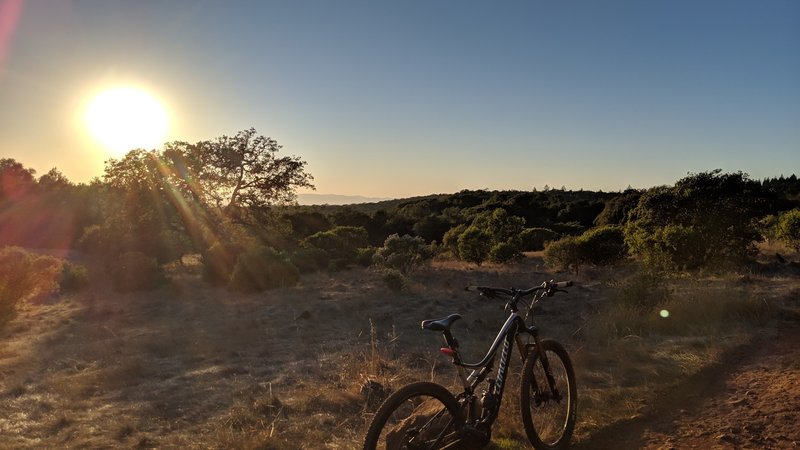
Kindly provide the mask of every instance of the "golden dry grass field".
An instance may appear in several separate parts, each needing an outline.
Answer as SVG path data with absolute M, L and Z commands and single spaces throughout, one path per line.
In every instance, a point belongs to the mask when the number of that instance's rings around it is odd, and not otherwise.
M 0 333 L 0 448 L 359 448 L 368 421 L 385 393 L 413 380 L 434 380 L 450 386 L 456 376 L 446 357 L 439 354 L 441 336 L 420 329 L 419 321 L 458 312 L 465 317 L 452 328 L 469 360 L 480 358 L 505 318 L 503 304 L 462 290 L 468 284 L 527 287 L 549 279 L 576 281 L 569 294 L 544 299 L 534 318 L 543 335 L 563 341 L 574 360 L 578 385 L 578 419 L 574 442 L 578 448 L 604 448 L 609 430 L 629 429 L 662 410 L 665 397 L 677 408 L 687 398 L 705 393 L 686 391 L 700 379 L 735 368 L 734 355 L 754 352 L 787 329 L 796 329 L 800 295 L 800 278 L 794 270 L 769 266 L 762 272 L 712 276 L 681 277 L 662 282 L 641 276 L 634 265 L 584 270 L 579 276 L 547 272 L 538 254 L 529 254 L 520 264 L 475 266 L 436 260 L 413 274 L 407 291 L 391 292 L 369 268 L 304 276 L 298 286 L 246 296 L 206 285 L 193 264 L 173 268 L 169 285 L 156 291 L 124 294 L 114 293 L 100 267 L 90 267 L 91 285 L 82 291 L 28 299 Z M 516 402 L 520 363 L 515 359 L 492 448 L 527 448 Z M 654 434 L 650 444 L 669 439 Z M 667 319 L 659 315 L 661 309 L 671 311 Z

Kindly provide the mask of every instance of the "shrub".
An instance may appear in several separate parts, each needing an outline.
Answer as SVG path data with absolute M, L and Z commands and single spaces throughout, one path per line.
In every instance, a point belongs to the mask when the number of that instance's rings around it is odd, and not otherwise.
M 519 216 L 509 215 L 505 209 L 501 208 L 497 208 L 493 210 L 481 213 L 474 218 L 472 225 L 480 229 L 489 236 L 491 241 L 490 245 L 495 245 L 500 243 L 509 242 L 517 239 L 524 228 L 525 223 L 525 219 Z
M 69 262 L 63 262 L 59 283 L 60 289 L 67 291 L 73 291 L 81 289 L 89 284 L 87 267 Z
M 219 242 L 214 244 L 202 255 L 203 263 L 203 278 L 210 283 L 219 285 L 226 284 L 230 281 L 231 275 L 234 269 L 238 256 L 241 252 L 240 247 L 231 243 L 225 243 Z
M 492 262 L 499 263 L 504 263 L 509 261 L 518 259 L 522 256 L 518 247 L 508 242 L 503 242 L 495 245 L 490 249 L 489 258 Z
M 604 226 L 590 230 L 579 236 L 567 236 L 557 241 L 551 242 L 545 249 L 544 257 L 546 264 L 562 270 L 572 268 L 577 273 L 581 264 L 607 265 L 617 263 L 626 256 L 626 251 L 624 234 L 621 228 L 616 226 Z
M 612 302 L 616 304 L 632 307 L 642 310 L 649 310 L 661 306 L 671 297 L 664 278 L 660 274 L 649 271 L 641 271 L 633 275 L 624 281 L 618 288 L 616 292 L 612 297 Z
M 129 238 L 118 232 L 106 225 L 102 226 L 98 225 L 92 225 L 85 228 L 82 235 L 77 244 L 78 248 L 91 255 L 103 258 L 106 262 L 113 262 L 123 250 L 129 242 Z
M 337 226 L 329 230 L 316 233 L 303 240 L 301 245 L 305 247 L 311 247 L 320 249 L 325 251 L 331 260 L 341 260 L 341 263 L 345 265 L 356 262 L 359 248 L 367 247 L 369 245 L 368 240 L 368 234 L 365 228 L 361 227 L 347 226 Z
M 623 259 L 626 255 L 626 249 L 623 230 L 617 226 L 603 226 L 586 231 L 579 239 L 581 257 L 586 262 L 597 265 L 604 265 L 613 264 Z
M 466 230 L 467 226 L 464 224 L 460 224 L 454 227 L 453 227 L 444 234 L 442 243 L 444 247 L 452 253 L 456 258 L 460 257 L 458 251 L 458 239 L 462 233 Z
M 33 254 L 19 247 L 5 247 L 0 250 L 0 322 L 4 321 L 14 310 L 19 302 L 31 295 L 50 292 L 56 289 L 59 274 L 61 270 L 61 261 L 52 257 Z
M 421 237 L 414 237 L 407 235 L 401 236 L 394 234 L 386 239 L 383 246 L 376 250 L 373 260 L 375 265 L 379 267 L 396 270 L 405 275 L 409 274 L 426 260 L 432 256 L 430 248 Z
M 556 223 L 551 226 L 552 230 L 562 235 L 569 235 L 576 236 L 582 234 L 586 229 L 586 227 L 577 222 L 568 222 L 566 223 Z
M 536 251 L 543 250 L 548 242 L 558 239 L 560 235 L 551 229 L 545 228 L 525 228 L 520 234 L 519 239 L 521 243 L 521 251 Z
M 407 287 L 407 278 L 400 271 L 393 269 L 387 269 L 383 271 L 383 275 L 382 277 L 384 282 L 389 289 L 395 292 L 401 291 Z
M 247 292 L 261 291 L 273 288 L 293 286 L 297 284 L 299 277 L 299 270 L 280 254 L 267 246 L 247 251 L 239 255 L 229 283 L 229 288 L 236 291 Z
M 371 246 L 357 249 L 356 263 L 364 267 L 370 266 L 373 262 L 377 249 Z
M 637 207 L 630 212 L 625 231 L 626 242 L 633 253 L 638 254 L 647 264 L 659 269 L 670 270 L 682 270 L 702 268 L 718 268 L 743 262 L 754 253 L 753 243 L 761 237 L 757 229 L 757 219 L 764 216 L 771 207 L 770 195 L 758 182 L 750 180 L 746 174 L 740 173 L 722 174 L 720 170 L 690 175 L 680 180 L 672 187 L 653 188 L 642 195 Z
M 297 249 L 292 253 L 289 259 L 292 264 L 298 269 L 300 273 L 312 273 L 328 267 L 330 259 L 327 253 L 321 249 L 311 247 Z
M 167 279 L 161 267 L 157 264 L 156 259 L 141 252 L 125 252 L 119 256 L 116 263 L 111 269 L 111 276 L 113 285 L 116 290 L 126 292 L 153 289 L 162 284 Z
M 574 236 L 566 236 L 556 241 L 550 242 L 545 248 L 543 256 L 546 264 L 560 270 L 566 270 L 573 268 L 577 274 L 582 260 L 579 239 Z
M 154 252 L 158 263 L 163 264 L 179 260 L 185 254 L 191 250 L 191 242 L 187 235 L 173 230 L 163 230 L 158 235 L 157 241 L 155 244 Z
M 473 225 L 465 230 L 458 238 L 458 254 L 461 259 L 480 265 L 487 257 L 491 248 L 491 237 L 488 233 Z
M 800 209 L 797 208 L 780 214 L 777 220 L 775 236 L 779 239 L 783 241 L 800 253 Z

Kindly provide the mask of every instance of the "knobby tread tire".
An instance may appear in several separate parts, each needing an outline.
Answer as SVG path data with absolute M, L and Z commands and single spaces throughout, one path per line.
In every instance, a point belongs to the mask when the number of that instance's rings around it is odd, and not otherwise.
M 564 347 L 555 340 L 546 339 L 541 341 L 541 347 L 532 351 L 525 360 L 520 390 L 520 406 L 522 419 L 528 439 L 537 450 L 561 450 L 567 448 L 574 429 L 577 413 L 577 392 L 574 369 L 568 354 Z M 568 408 L 566 424 L 562 436 L 554 443 L 550 445 L 542 441 L 535 428 L 532 419 L 530 407 L 530 389 L 534 366 L 540 361 L 539 352 L 550 352 L 548 361 L 552 367 L 553 363 L 552 358 L 553 354 L 560 359 L 566 372 L 568 383 Z
M 404 402 L 413 397 L 418 396 L 426 396 L 434 398 L 441 402 L 447 409 L 450 415 L 456 423 L 456 427 L 462 427 L 464 423 L 464 417 L 459 404 L 455 397 L 445 388 L 438 384 L 430 382 L 416 382 L 407 385 L 390 395 L 381 405 L 377 411 L 370 425 L 365 438 L 364 450 L 376 450 L 381 433 L 386 422 L 395 410 L 401 406 Z

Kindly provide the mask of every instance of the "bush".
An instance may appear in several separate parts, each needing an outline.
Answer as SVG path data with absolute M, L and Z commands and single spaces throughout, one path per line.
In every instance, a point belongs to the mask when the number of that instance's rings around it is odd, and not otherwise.
M 590 230 L 579 236 L 567 236 L 557 241 L 551 242 L 545 249 L 544 258 L 547 265 L 563 270 L 571 268 L 578 274 L 580 265 L 586 264 L 603 265 L 613 264 L 623 259 L 626 255 L 626 250 L 624 234 L 621 228 L 616 226 L 604 226 Z
M 18 303 L 31 295 L 51 292 L 57 288 L 58 277 L 61 270 L 61 261 L 53 257 L 38 255 L 29 252 L 19 247 L 5 247 L 0 250 L 0 322 L 4 321 L 15 309 Z
M 396 270 L 405 275 L 409 274 L 426 260 L 432 256 L 430 248 L 421 237 L 414 237 L 407 235 L 401 236 L 394 234 L 385 239 L 384 246 L 376 250 L 373 260 L 375 265 L 382 268 L 392 269 Z
M 561 236 L 551 229 L 545 228 L 525 228 L 520 234 L 519 239 L 521 243 L 521 251 L 536 251 L 543 250 L 548 242 L 556 240 Z
M 651 310 L 662 305 L 670 298 L 670 294 L 663 277 L 656 273 L 648 271 L 642 271 L 633 275 L 622 283 L 612 297 L 612 302 L 616 304 L 636 308 L 642 310 Z
M 159 264 L 164 264 L 179 260 L 185 254 L 191 251 L 192 246 L 190 240 L 186 234 L 171 230 L 163 230 L 158 235 L 154 250 L 155 256 Z
M 127 252 L 120 255 L 116 263 L 111 269 L 111 276 L 113 285 L 116 290 L 126 292 L 153 289 L 164 283 L 166 279 L 165 273 L 157 263 L 155 258 L 148 256 L 141 252 Z
M 114 230 L 108 226 L 92 225 L 85 228 L 82 235 L 77 244 L 78 248 L 91 255 L 102 258 L 103 260 L 111 263 L 116 259 L 126 246 L 130 239 L 122 234 Z
M 800 253 L 800 209 L 793 209 L 779 215 L 777 219 L 776 230 L 775 234 L 778 239 L 786 243 Z
M 566 223 L 556 223 L 551 226 L 552 230 L 562 235 L 568 235 L 577 236 L 581 234 L 586 231 L 586 227 L 577 222 L 568 222 Z
M 501 208 L 497 208 L 491 211 L 486 211 L 478 215 L 474 218 L 471 226 L 477 227 L 485 233 L 490 236 L 490 245 L 495 245 L 500 243 L 509 242 L 516 240 L 524 229 L 525 219 L 519 216 L 509 215 L 505 209 Z
M 361 227 L 347 226 L 336 226 L 330 230 L 316 233 L 303 240 L 301 244 L 303 247 L 307 247 L 317 248 L 325 251 L 331 260 L 340 260 L 339 264 L 345 266 L 355 262 L 358 255 L 358 249 L 369 246 L 368 238 L 368 234 L 365 228 Z
M 458 251 L 458 239 L 462 233 L 466 230 L 467 226 L 464 224 L 459 224 L 446 232 L 443 237 L 442 245 L 448 250 L 456 257 L 460 257 Z
M 357 249 L 356 263 L 364 267 L 369 267 L 373 263 L 374 257 L 377 251 L 376 247 L 365 247 Z
M 383 271 L 383 275 L 382 277 L 384 282 L 389 289 L 395 292 L 403 291 L 407 286 L 407 279 L 400 271 L 393 269 L 387 269 Z
M 503 263 L 521 258 L 521 254 L 518 247 L 508 242 L 503 242 L 495 245 L 490 249 L 489 258 L 492 262 L 499 263 Z
M 580 236 L 579 241 L 582 259 L 589 263 L 596 265 L 607 265 L 616 263 L 625 258 L 627 252 L 622 228 L 617 226 L 604 226 L 592 229 Z
M 550 242 L 545 248 L 543 256 L 544 260 L 547 265 L 560 270 L 567 270 L 573 268 L 577 274 L 582 260 L 580 245 L 578 238 L 574 236 L 566 236 L 556 241 Z
M 491 236 L 484 231 L 473 225 L 467 228 L 458 238 L 458 253 L 460 258 L 467 261 L 475 263 L 479 265 L 486 260 L 491 248 Z
M 330 259 L 327 253 L 323 250 L 311 247 L 312 248 L 301 248 L 294 251 L 289 258 L 290 262 L 298 269 L 300 273 L 312 273 L 328 267 Z
M 242 250 L 239 246 L 229 243 L 218 242 L 214 244 L 202 255 L 203 265 L 203 278 L 210 283 L 218 285 L 223 285 L 229 282 L 238 257 Z
M 281 255 L 267 246 L 247 251 L 239 255 L 228 286 L 232 290 L 244 292 L 255 292 L 280 287 L 295 286 L 299 279 L 299 270 Z
M 638 254 L 646 264 L 661 270 L 688 270 L 702 268 L 715 269 L 744 262 L 755 253 L 754 242 L 761 238 L 757 228 L 757 220 L 765 215 L 772 207 L 770 195 L 759 182 L 751 180 L 743 173 L 722 174 L 720 170 L 690 175 L 680 180 L 672 187 L 653 188 L 642 195 L 636 208 L 631 211 L 625 230 L 626 242 L 633 253 Z
M 84 266 L 67 262 L 62 263 L 62 269 L 59 282 L 59 285 L 62 290 L 69 291 L 74 291 L 79 290 L 88 285 L 89 281 L 87 268 Z

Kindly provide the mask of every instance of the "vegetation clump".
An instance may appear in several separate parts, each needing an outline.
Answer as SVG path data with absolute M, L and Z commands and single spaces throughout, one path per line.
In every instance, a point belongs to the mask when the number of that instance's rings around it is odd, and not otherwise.
M 800 252 L 800 208 L 796 208 L 782 213 L 778 216 L 775 226 L 775 236 L 780 240 L 784 242 L 797 252 Z
M 614 264 L 624 259 L 627 254 L 623 230 L 617 226 L 602 226 L 590 230 L 579 236 L 566 236 L 556 241 L 552 242 L 545 248 L 544 259 L 547 265 L 562 270 L 573 269 L 577 274 L 581 265 L 589 264 L 598 266 Z
M 281 254 L 268 247 L 262 247 L 243 252 L 238 257 L 230 279 L 228 287 L 232 290 L 243 292 L 255 292 L 280 287 L 290 287 L 296 285 L 299 279 L 299 270 Z
M 57 289 L 59 276 L 62 269 L 61 261 L 54 257 L 34 254 L 19 247 L 12 246 L 0 248 L 0 322 L 5 321 L 14 311 L 19 302 L 32 295 L 47 293 Z
M 238 256 L 242 251 L 240 246 L 227 242 L 217 242 L 210 247 L 202 256 L 203 266 L 203 277 L 207 282 L 217 285 L 225 285 L 229 282 L 235 266 Z
M 758 182 L 749 179 L 747 175 L 740 172 L 723 174 L 719 169 L 687 176 L 671 187 L 654 188 L 643 194 L 636 208 L 631 211 L 625 230 L 626 241 L 632 252 L 638 255 L 647 265 L 665 270 L 689 270 L 701 268 L 717 268 L 743 262 L 754 253 L 754 243 L 761 237 L 757 229 L 757 220 L 768 212 L 770 204 L 767 193 Z
M 85 287 L 89 284 L 88 270 L 85 266 L 65 261 L 62 265 L 62 269 L 59 281 L 59 285 L 62 290 L 69 291 L 74 291 L 79 290 Z
M 536 227 L 531 228 L 525 228 L 520 234 L 519 239 L 521 243 L 521 249 L 524 251 L 539 251 L 544 249 L 546 244 L 557 239 L 561 236 L 554 231 L 548 228 Z
M 425 261 L 432 256 L 432 251 L 422 238 L 408 235 L 401 236 L 394 234 L 386 239 L 383 246 L 377 249 L 374 254 L 373 259 L 375 266 L 382 269 L 392 269 L 397 271 L 404 275 L 408 275 L 417 268 Z
M 334 269 L 344 268 L 357 262 L 359 248 L 363 248 L 369 246 L 367 230 L 362 227 L 350 226 L 337 226 L 329 230 L 313 234 L 302 241 L 303 247 L 318 249 L 324 251 L 327 256 L 329 266 Z
M 398 270 L 394 269 L 386 269 L 382 271 L 382 278 L 385 284 L 391 291 L 398 292 L 403 290 L 407 288 L 408 283 L 408 279 L 403 273 Z
M 156 259 L 141 252 L 125 252 L 119 256 L 115 264 L 111 269 L 111 277 L 114 288 L 119 291 L 124 292 L 147 290 L 153 289 L 163 284 L 166 280 L 166 275 L 162 267 L 157 263 Z

